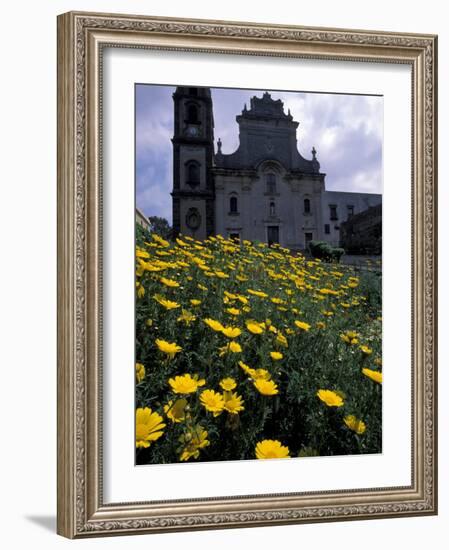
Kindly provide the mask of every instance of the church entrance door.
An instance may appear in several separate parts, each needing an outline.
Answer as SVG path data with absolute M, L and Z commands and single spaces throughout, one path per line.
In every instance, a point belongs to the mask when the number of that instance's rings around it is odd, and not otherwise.
M 306 232 L 308 233 L 305 233 L 305 248 L 308 249 L 309 244 L 313 239 L 313 235 L 314 234 Z
M 279 227 L 277 226 L 268 226 L 267 229 L 267 235 L 268 245 L 270 246 L 274 244 L 279 244 Z

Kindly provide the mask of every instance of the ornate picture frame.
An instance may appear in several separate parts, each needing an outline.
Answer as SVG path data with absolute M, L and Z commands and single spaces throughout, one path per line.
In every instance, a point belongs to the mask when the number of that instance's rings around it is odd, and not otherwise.
M 58 16 L 58 509 L 57 532 L 69 538 L 204 529 L 274 525 L 326 521 L 429 515 L 437 514 L 437 229 L 437 36 L 430 35 L 319 28 L 268 24 L 74 12 Z M 262 56 L 408 65 L 411 69 L 412 125 L 411 160 L 411 188 L 412 250 L 411 254 L 412 310 L 403 314 L 411 317 L 412 334 L 411 365 L 411 485 L 402 486 L 234 496 L 230 495 L 204 498 L 153 500 L 150 493 L 146 502 L 104 502 L 103 435 L 103 244 L 102 57 L 105 48 L 124 48 L 175 51 L 197 51 L 223 55 Z M 192 224 L 199 223 L 192 213 Z

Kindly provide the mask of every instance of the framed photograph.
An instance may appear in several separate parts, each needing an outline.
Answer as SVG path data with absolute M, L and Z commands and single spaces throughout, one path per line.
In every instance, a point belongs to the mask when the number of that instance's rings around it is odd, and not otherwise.
M 437 514 L 436 361 L 437 36 L 431 35 L 316 28 L 284 25 L 70 12 L 58 17 L 58 533 L 69 538 L 125 534 Z

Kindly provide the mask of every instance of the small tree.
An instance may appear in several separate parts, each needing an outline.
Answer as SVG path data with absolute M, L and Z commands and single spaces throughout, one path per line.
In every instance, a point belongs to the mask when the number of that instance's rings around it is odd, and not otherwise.
M 327 262 L 335 262 L 339 264 L 341 256 L 346 252 L 343 248 L 339 248 L 333 247 L 325 241 L 309 241 L 309 250 L 313 257 L 321 259 Z
M 172 239 L 173 235 L 173 229 L 170 225 L 168 221 L 164 218 L 157 216 L 151 216 L 147 218 L 151 224 L 150 231 L 152 234 L 153 232 L 166 239 Z

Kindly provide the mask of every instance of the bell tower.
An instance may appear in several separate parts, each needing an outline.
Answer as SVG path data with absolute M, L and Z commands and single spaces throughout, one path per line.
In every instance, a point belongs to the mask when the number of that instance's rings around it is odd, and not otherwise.
M 172 198 L 174 235 L 183 234 L 202 240 L 215 233 L 214 199 L 215 200 L 213 176 L 212 172 L 214 153 L 214 125 L 212 101 L 210 88 L 178 86 L 173 94 L 174 108 L 174 135 L 172 139 L 173 149 L 173 185 Z

